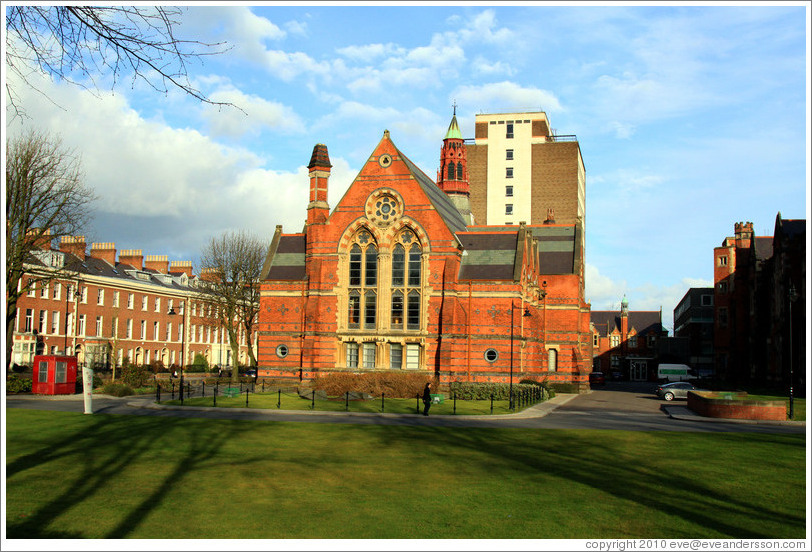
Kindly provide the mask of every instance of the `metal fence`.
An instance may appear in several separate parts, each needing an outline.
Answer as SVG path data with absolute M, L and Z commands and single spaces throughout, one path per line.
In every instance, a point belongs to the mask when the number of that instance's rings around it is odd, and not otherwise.
M 259 393 L 266 394 L 275 392 L 277 396 L 276 409 L 281 409 L 282 395 L 307 399 L 308 392 L 294 387 L 286 387 L 266 388 L 265 381 L 260 384 L 240 382 L 238 387 L 233 387 L 230 381 L 222 385 L 217 381 L 207 386 L 205 380 L 194 384 L 188 380 L 182 384 L 172 381 L 164 393 L 168 391 L 169 397 L 164 396 L 164 400 L 179 400 L 182 406 L 185 399 L 212 397 L 212 406 L 217 406 L 217 398 L 233 398 L 245 395 L 245 406 L 249 407 L 251 394 Z M 549 393 L 542 387 L 517 388 L 509 402 L 509 410 L 513 411 L 531 406 L 549 399 Z M 350 403 L 361 397 L 368 397 L 368 401 L 378 401 L 377 397 L 373 397 L 365 393 L 347 391 L 344 395 L 345 411 L 350 412 Z M 328 399 L 326 395 L 319 394 L 317 390 L 310 390 L 310 410 L 315 410 L 316 397 Z M 457 414 L 457 402 L 473 401 L 476 399 L 461 399 L 454 392 L 449 399 L 453 404 L 452 413 Z M 419 414 L 422 408 L 421 394 L 415 394 L 415 412 Z M 380 412 L 386 412 L 386 396 L 384 392 L 380 396 Z M 160 403 L 162 396 L 162 385 L 156 385 L 156 401 Z M 491 415 L 494 411 L 494 394 L 489 397 Z M 404 397 L 390 397 L 388 398 L 402 400 Z

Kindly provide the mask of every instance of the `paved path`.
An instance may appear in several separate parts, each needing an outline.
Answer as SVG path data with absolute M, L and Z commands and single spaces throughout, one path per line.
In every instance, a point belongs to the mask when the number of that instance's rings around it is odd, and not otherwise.
M 296 422 L 459 427 L 507 427 L 561 429 L 604 429 L 646 431 L 805 433 L 807 425 L 803 422 L 758 422 L 747 420 L 720 420 L 698 416 L 679 403 L 664 403 L 653 398 L 645 384 L 638 386 L 633 384 L 615 385 L 582 395 L 560 394 L 550 400 L 514 414 L 491 416 L 467 416 L 437 415 L 426 417 L 414 414 L 290 411 L 271 409 L 197 407 L 158 405 L 151 396 L 117 398 L 103 395 L 93 396 L 93 414 L 112 414 L 252 420 Z M 19 408 L 84 412 L 82 395 L 56 396 L 10 395 L 6 397 L 6 408 Z

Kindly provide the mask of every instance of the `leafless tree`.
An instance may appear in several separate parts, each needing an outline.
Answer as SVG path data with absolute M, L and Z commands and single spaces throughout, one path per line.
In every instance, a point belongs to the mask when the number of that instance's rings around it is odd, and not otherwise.
M 207 56 L 222 53 L 227 49 L 224 43 L 208 43 L 177 38 L 176 33 L 184 8 L 167 6 L 58 6 L 35 3 L 6 7 L 6 68 L 28 86 L 36 89 L 28 77 L 32 71 L 42 71 L 54 78 L 93 89 L 99 76 L 112 76 L 113 87 L 123 75 L 135 82 L 141 80 L 157 91 L 166 93 L 174 86 L 205 103 L 222 106 L 231 104 L 212 101 L 190 83 L 187 64 Z M 7 96 L 16 113 L 20 113 L 13 87 L 7 83 Z
M 226 232 L 221 236 L 212 238 L 202 251 L 200 261 L 201 267 L 199 285 L 199 291 L 204 295 L 203 300 L 212 304 L 221 324 L 227 333 L 232 353 L 232 381 L 236 383 L 238 378 L 239 356 L 239 340 L 240 328 L 245 332 L 247 348 L 251 366 L 256 366 L 257 362 L 253 350 L 253 334 L 259 309 L 259 293 L 260 275 L 265 255 L 265 248 L 259 239 L 248 232 Z
M 76 235 L 89 221 L 91 203 L 97 199 L 93 191 L 84 185 L 80 159 L 76 153 L 63 147 L 60 139 L 32 131 L 7 141 L 6 164 L 6 253 L 7 339 L 6 362 L 10 366 L 18 298 L 38 283 L 70 274 L 77 267 L 56 263 L 44 263 L 35 259 L 35 252 L 49 249 L 51 241 L 66 236 Z M 42 269 L 31 269 L 32 264 Z

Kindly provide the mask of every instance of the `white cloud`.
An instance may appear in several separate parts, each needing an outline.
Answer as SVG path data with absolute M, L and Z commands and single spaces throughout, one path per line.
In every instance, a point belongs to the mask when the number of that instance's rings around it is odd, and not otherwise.
M 61 136 L 66 147 L 75 149 L 81 156 L 86 182 L 99 197 L 96 207 L 98 220 L 110 221 L 125 219 L 138 222 L 119 226 L 117 235 L 109 228 L 96 228 L 98 240 L 128 243 L 139 248 L 142 241 L 169 248 L 180 244 L 190 250 L 198 250 L 208 237 L 226 229 L 249 228 L 262 236 L 271 236 L 275 224 L 283 224 L 291 231 L 299 231 L 305 219 L 309 180 L 304 165 L 290 172 L 265 169 L 262 158 L 245 149 L 226 147 L 192 129 L 174 128 L 161 122 L 146 120 L 129 106 L 124 96 L 101 92 L 94 95 L 75 86 L 54 83 L 44 78 L 36 80 L 36 86 L 47 98 L 26 87 L 20 88 L 20 96 L 29 118 L 10 121 L 7 129 L 12 136 L 34 125 L 48 133 Z M 332 194 L 343 193 L 352 178 L 346 160 L 332 159 L 335 178 L 331 180 Z M 156 243 L 156 228 L 147 226 L 151 221 L 181 229 L 171 237 L 161 232 Z
M 238 56 L 256 63 L 261 63 L 266 48 L 265 43 L 269 41 L 280 41 L 286 37 L 286 33 L 275 24 L 266 18 L 255 15 L 249 7 L 243 6 L 219 7 L 201 7 L 188 9 L 183 19 L 182 29 L 189 29 L 197 40 L 201 36 L 207 36 L 212 32 L 216 41 L 225 41 L 230 48 L 226 56 Z
M 212 101 L 230 103 L 239 108 L 231 107 L 221 107 L 205 104 L 202 108 L 202 113 L 209 126 L 209 130 L 216 136 L 241 136 L 247 134 L 258 134 L 265 129 L 270 129 L 287 133 L 302 132 L 304 125 L 299 116 L 289 107 L 277 102 L 269 101 L 254 95 L 248 95 L 230 85 L 213 92 L 209 96 Z
M 468 110 L 483 111 L 496 110 L 501 111 L 518 110 L 536 110 L 540 109 L 546 112 L 562 111 L 563 109 L 555 95 L 548 91 L 532 87 L 527 87 L 508 81 L 496 83 L 491 83 L 479 86 L 463 86 L 456 89 L 452 95 L 459 100 L 460 104 L 468 106 Z
M 591 303 L 593 310 L 611 310 L 613 305 L 618 305 L 628 285 L 625 280 L 617 282 L 602 274 L 596 266 L 586 263 L 585 270 L 585 293 L 587 301 Z
M 307 23 L 298 21 L 289 21 L 284 25 L 288 32 L 293 35 L 307 36 L 308 32 L 308 27 Z

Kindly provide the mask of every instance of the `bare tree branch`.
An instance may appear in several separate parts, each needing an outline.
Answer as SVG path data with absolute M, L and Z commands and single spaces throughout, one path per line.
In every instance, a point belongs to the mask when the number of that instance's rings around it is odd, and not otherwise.
M 215 307 L 220 322 L 227 332 L 232 352 L 232 380 L 236 383 L 238 376 L 239 342 L 239 332 L 241 327 L 245 332 L 251 365 L 256 367 L 256 360 L 253 350 L 253 332 L 259 309 L 259 294 L 260 274 L 265 255 L 265 248 L 258 238 L 245 232 L 227 233 L 212 239 L 202 251 L 199 290 Z
M 75 152 L 64 149 L 60 140 L 35 131 L 30 131 L 23 136 L 7 141 L 6 162 L 6 254 L 7 340 L 6 362 L 10 363 L 18 298 L 39 282 L 65 276 L 75 268 L 70 266 L 47 267 L 40 271 L 29 270 L 25 265 L 34 261 L 33 252 L 49 248 L 52 240 L 78 234 L 90 218 L 90 207 L 97 197 L 83 182 L 80 159 Z
M 110 74 L 114 88 L 122 74 L 131 72 L 133 86 L 139 79 L 158 92 L 167 93 L 170 88 L 178 88 L 200 101 L 211 105 L 236 107 L 230 103 L 212 101 L 189 81 L 188 63 L 227 51 L 225 43 L 209 43 L 178 38 L 175 33 L 184 8 L 164 6 L 54 6 L 36 4 L 8 7 L 6 14 L 6 63 L 9 70 L 28 86 L 35 89 L 28 77 L 36 69 L 50 76 L 89 89 L 97 88 L 95 78 Z M 7 81 L 9 104 L 20 114 L 14 89 Z M 88 80 L 93 84 L 86 86 L 84 80 Z

